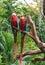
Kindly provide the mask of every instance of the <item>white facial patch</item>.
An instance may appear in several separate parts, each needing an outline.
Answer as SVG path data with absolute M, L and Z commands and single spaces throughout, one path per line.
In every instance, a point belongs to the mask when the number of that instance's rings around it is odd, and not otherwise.
M 24 17 L 21 17 L 21 19 L 24 19 Z
M 12 15 L 16 15 L 16 13 L 12 13 Z

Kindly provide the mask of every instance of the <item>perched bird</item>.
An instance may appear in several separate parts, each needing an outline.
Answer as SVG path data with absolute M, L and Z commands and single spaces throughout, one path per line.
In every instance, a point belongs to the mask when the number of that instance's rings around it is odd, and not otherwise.
M 15 12 L 13 12 L 10 18 L 11 25 L 14 37 L 14 60 L 16 60 L 16 56 L 17 46 L 17 29 L 16 31 L 15 27 L 18 27 L 18 18 Z
M 22 65 L 22 54 L 24 46 L 24 43 L 25 33 L 21 32 L 21 47 L 20 58 L 20 65 Z M 21 30 L 24 31 L 26 31 L 26 20 L 23 15 L 22 17 L 21 15 L 19 25 Z

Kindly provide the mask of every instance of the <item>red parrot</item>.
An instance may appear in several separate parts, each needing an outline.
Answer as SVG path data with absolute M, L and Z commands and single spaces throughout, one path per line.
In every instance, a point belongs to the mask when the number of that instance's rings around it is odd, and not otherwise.
M 17 25 L 18 19 L 17 21 L 18 18 L 15 12 L 13 12 L 10 18 L 10 20 L 11 24 L 14 37 L 14 60 L 16 60 L 16 56 L 17 44 L 17 30 L 13 29 L 16 27 L 18 27 L 18 23 Z
M 21 32 L 21 47 L 20 58 L 20 65 L 22 65 L 22 54 L 24 46 L 24 43 L 25 33 Z M 24 31 L 26 31 L 26 19 L 22 16 L 21 15 L 19 25 L 21 30 Z

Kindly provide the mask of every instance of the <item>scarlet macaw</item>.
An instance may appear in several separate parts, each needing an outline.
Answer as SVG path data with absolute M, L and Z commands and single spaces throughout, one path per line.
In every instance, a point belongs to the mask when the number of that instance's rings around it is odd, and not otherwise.
M 20 65 L 22 65 L 22 54 L 24 46 L 24 43 L 25 33 L 21 32 L 21 47 L 20 58 Z M 21 15 L 19 25 L 21 30 L 24 31 L 26 31 L 26 19 L 22 16 Z
M 13 28 L 18 27 L 18 23 L 16 22 L 18 22 L 18 18 L 15 12 L 13 12 L 10 18 L 10 20 L 11 24 L 14 37 L 14 60 L 16 60 L 16 56 L 17 44 L 17 30 Z

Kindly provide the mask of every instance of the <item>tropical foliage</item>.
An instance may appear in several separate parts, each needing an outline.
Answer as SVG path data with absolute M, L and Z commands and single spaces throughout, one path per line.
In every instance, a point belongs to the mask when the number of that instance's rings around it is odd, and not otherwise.
M 30 7 L 22 3 L 17 0 L 0 0 L 0 65 L 18 65 L 19 64 L 19 60 L 18 58 L 15 62 L 13 59 L 13 44 L 14 40 L 11 27 L 10 25 L 10 21 L 9 20 L 10 16 L 13 11 L 16 11 L 17 16 L 18 14 L 19 19 L 22 14 L 26 17 L 27 15 L 31 15 L 32 18 L 36 26 L 36 29 L 39 37 L 42 42 L 45 42 L 45 20 L 43 20 L 43 18 L 41 14 L 39 9 L 35 9 L 39 7 L 37 5 L 36 8 L 31 7 L 29 8 Z M 41 61 L 34 62 L 30 61 L 32 60 L 32 58 L 40 56 L 43 56 L 43 54 L 39 54 L 35 55 L 31 55 L 23 57 L 23 65 L 45 65 L 45 62 Z M 24 51 L 24 52 L 34 49 L 32 50 L 37 49 L 38 49 L 38 48 L 35 43 L 34 40 L 33 41 L 30 37 L 26 36 L 25 38 Z M 17 46 L 18 50 L 17 48 L 17 54 L 21 53 L 20 52 L 20 46 L 21 38 L 21 34 L 19 31 L 17 38 L 18 38 L 17 43 L 18 48 Z M 29 31 L 30 27 L 29 29 L 30 26 L 28 24 L 27 31 Z

